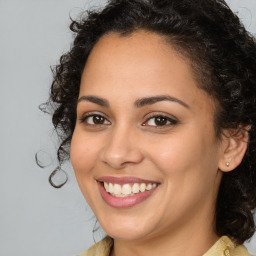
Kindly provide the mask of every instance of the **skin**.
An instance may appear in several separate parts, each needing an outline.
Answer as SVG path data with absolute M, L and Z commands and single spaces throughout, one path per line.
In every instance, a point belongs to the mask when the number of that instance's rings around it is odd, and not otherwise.
M 86 96 L 100 97 L 108 102 L 108 106 L 102 106 L 85 98 L 80 100 L 77 106 L 77 121 L 71 144 L 71 159 L 79 186 L 84 196 L 106 233 L 114 238 L 114 246 L 111 255 L 121 256 L 136 255 L 171 255 L 203 255 L 218 239 L 214 229 L 215 202 L 223 171 L 230 171 L 239 164 L 246 149 L 245 143 L 239 143 L 230 136 L 224 136 L 221 140 L 216 138 L 213 121 L 216 108 L 211 97 L 199 87 L 188 60 L 177 52 L 158 35 L 143 31 L 139 31 L 124 37 L 114 33 L 103 36 L 94 47 L 85 66 L 82 77 L 79 98 Z M 103 176 L 125 177 L 130 176 L 156 181 L 160 184 L 150 197 L 138 205 L 124 209 L 113 208 L 104 202 L 99 191 L 97 179 Z M 134 102 L 144 97 L 160 96 L 167 95 L 175 98 L 175 101 L 165 100 L 137 107 Z M 161 115 L 175 120 L 157 127 L 155 117 Z M 102 116 L 103 124 L 94 123 L 91 117 L 83 118 L 88 114 Z M 227 161 L 231 162 L 229 168 L 225 165 Z

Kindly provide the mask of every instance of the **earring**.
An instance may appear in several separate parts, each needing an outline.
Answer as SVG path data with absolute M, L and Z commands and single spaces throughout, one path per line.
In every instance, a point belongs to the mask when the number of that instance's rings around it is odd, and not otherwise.
M 230 162 L 226 162 L 226 166 L 229 167 L 230 166 Z

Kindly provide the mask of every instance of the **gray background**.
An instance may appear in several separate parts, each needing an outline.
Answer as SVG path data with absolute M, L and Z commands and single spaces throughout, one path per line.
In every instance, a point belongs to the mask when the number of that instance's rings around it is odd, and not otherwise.
M 33 256 L 70 256 L 75 255 L 84 250 L 94 242 L 92 232 L 95 221 L 92 213 L 86 204 L 77 186 L 70 164 L 65 166 L 69 176 L 69 182 L 60 190 L 53 189 L 47 182 L 49 173 L 56 167 L 55 150 L 57 140 L 54 135 L 49 118 L 38 110 L 38 105 L 47 99 L 51 80 L 51 74 L 49 66 L 56 64 L 61 54 L 68 50 L 72 37 L 68 27 L 70 22 L 69 15 L 75 17 L 90 6 L 98 6 L 106 1 L 67 0 L 0 0 L 0 118 L 0 164 L 1 168 L 0 189 L 0 256 Z M 243 22 L 251 32 L 256 33 L 256 0 L 229 0 L 228 2 L 233 10 L 237 11 Z M 34 156 L 38 150 L 41 157 L 49 166 L 41 170 L 35 163 Z M 247 247 L 256 255 L 256 236 Z M 97 241 L 103 236 L 103 232 L 97 232 L 94 237 Z

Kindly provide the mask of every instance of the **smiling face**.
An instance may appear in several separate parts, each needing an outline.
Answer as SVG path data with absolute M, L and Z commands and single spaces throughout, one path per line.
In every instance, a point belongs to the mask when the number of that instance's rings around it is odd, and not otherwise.
M 158 35 L 139 31 L 128 36 L 122 37 L 114 33 L 103 36 L 94 47 L 87 62 L 82 76 L 77 113 L 77 121 L 71 144 L 71 159 L 80 189 L 106 233 L 116 239 L 135 240 L 185 233 L 192 235 L 190 231 L 205 230 L 206 233 L 214 233 L 214 218 L 216 197 L 221 178 L 218 166 L 222 158 L 222 143 L 216 138 L 214 128 L 214 104 L 210 96 L 199 88 L 189 63 Z

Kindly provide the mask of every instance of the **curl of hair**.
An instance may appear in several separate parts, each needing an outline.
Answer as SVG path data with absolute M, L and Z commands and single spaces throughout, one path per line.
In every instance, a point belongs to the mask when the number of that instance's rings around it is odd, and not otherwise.
M 195 73 L 199 86 L 215 99 L 217 107 L 215 121 L 216 136 L 220 137 L 222 130 L 227 128 L 238 129 L 250 127 L 247 131 L 249 135 L 248 149 L 241 164 L 233 172 L 224 173 L 216 204 L 216 234 L 221 235 L 226 235 L 232 238 L 239 244 L 249 239 L 255 231 L 255 224 L 253 218 L 253 212 L 256 206 L 256 140 L 255 136 L 256 118 L 256 43 L 254 37 L 247 32 L 237 17 L 222 0 L 111 0 L 104 9 L 89 12 L 79 21 L 72 20 L 70 28 L 75 34 L 75 38 L 71 50 L 62 56 L 59 63 L 53 71 L 54 77 L 51 88 L 50 98 L 44 107 L 44 112 L 49 108 L 53 110 L 52 122 L 59 135 L 61 143 L 58 150 L 58 158 L 61 163 L 69 158 L 69 148 L 76 121 L 76 108 L 82 72 L 91 50 L 101 36 L 113 32 L 125 36 L 140 29 L 156 33 L 163 36 L 177 51 L 189 59 Z

